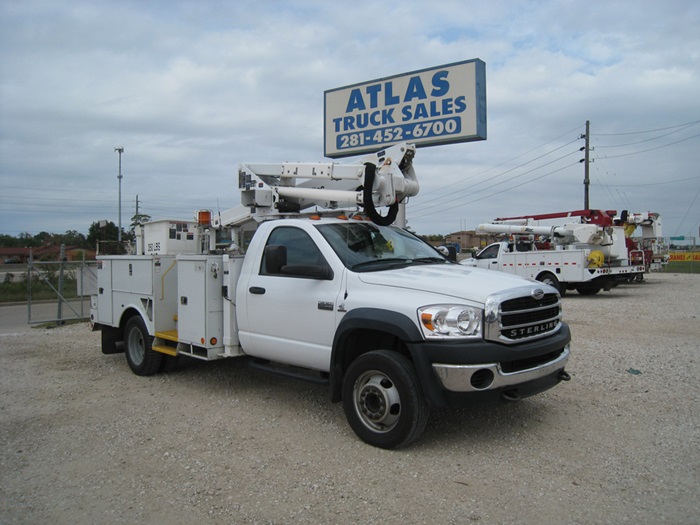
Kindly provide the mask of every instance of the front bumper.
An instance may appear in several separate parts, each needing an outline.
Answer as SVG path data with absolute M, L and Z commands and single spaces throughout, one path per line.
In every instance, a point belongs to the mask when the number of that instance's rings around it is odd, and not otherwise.
M 571 335 L 567 324 L 562 322 L 560 330 L 549 337 L 514 345 L 505 345 L 487 341 L 464 344 L 425 342 L 408 344 L 424 393 L 432 407 L 463 407 L 483 403 L 495 403 L 505 399 L 512 400 L 524 398 L 550 389 L 569 376 L 563 371 L 569 359 Z
M 433 369 L 445 389 L 454 392 L 477 392 L 487 390 L 500 389 L 537 380 L 563 370 L 569 358 L 570 350 L 568 343 L 561 355 L 549 362 L 527 369 L 510 372 L 504 372 L 500 363 L 492 363 L 473 365 L 458 365 L 433 363 Z

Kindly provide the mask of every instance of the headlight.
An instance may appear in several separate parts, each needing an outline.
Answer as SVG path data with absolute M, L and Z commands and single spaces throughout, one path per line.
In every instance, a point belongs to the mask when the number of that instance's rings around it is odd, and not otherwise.
M 418 316 L 423 333 L 426 339 L 438 339 L 480 337 L 483 311 L 477 308 L 460 305 L 435 305 L 418 308 Z

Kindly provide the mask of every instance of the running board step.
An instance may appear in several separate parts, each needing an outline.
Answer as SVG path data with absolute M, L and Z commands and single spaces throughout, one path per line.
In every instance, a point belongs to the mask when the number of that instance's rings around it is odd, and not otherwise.
M 152 345 L 151 348 L 155 351 L 172 356 L 178 356 L 176 348 L 170 346 L 162 345 Z
M 282 366 L 276 364 L 272 364 L 268 361 L 258 359 L 254 359 L 247 362 L 249 367 L 278 375 L 284 377 L 297 380 L 315 384 L 329 384 L 329 378 L 327 373 L 320 372 L 308 371 L 301 369 L 295 369 Z
M 171 330 L 167 331 L 155 332 L 155 337 L 158 338 L 167 340 L 175 342 L 179 342 L 178 335 L 178 331 L 176 330 Z
M 178 354 L 177 350 L 178 336 L 178 330 L 172 330 L 168 331 L 155 332 L 154 343 L 151 348 L 155 351 L 172 356 L 177 356 Z

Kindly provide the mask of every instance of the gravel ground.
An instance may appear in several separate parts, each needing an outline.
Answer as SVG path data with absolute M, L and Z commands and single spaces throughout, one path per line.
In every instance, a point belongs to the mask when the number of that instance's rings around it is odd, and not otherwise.
M 573 332 L 571 381 L 521 403 L 433 412 L 425 433 L 416 444 L 396 452 L 369 447 L 357 439 L 345 421 L 341 405 L 329 403 L 326 387 L 291 381 L 241 366 L 236 359 L 205 363 L 187 359 L 176 371 L 142 379 L 130 373 L 123 354 L 106 356 L 100 353 L 99 333 L 82 324 L 53 329 L 27 329 L 20 333 L 0 334 L 0 523 L 109 524 L 159 523 L 266 524 L 326 523 L 401 524 L 620 524 L 697 523 L 700 512 L 700 416 L 699 409 L 700 275 L 650 274 L 644 283 L 625 285 L 590 298 L 571 293 L 564 298 L 565 316 Z

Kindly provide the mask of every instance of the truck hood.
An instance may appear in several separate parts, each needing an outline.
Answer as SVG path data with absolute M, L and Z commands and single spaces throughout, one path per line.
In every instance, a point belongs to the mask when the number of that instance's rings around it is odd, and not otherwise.
M 361 273 L 356 274 L 360 281 L 369 285 L 385 286 L 394 289 L 399 288 L 440 295 L 455 299 L 484 304 L 488 296 L 505 289 L 532 285 L 534 282 L 518 276 L 455 264 L 412 266 L 399 269 Z

